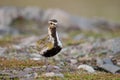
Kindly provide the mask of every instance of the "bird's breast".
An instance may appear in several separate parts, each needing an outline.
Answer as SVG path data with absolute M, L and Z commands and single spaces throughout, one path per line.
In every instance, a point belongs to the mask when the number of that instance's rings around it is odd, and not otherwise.
M 55 55 L 60 52 L 62 48 L 59 46 L 55 46 L 57 47 L 53 47 L 52 49 L 45 51 L 42 55 L 42 56 L 47 57 L 51 57 Z

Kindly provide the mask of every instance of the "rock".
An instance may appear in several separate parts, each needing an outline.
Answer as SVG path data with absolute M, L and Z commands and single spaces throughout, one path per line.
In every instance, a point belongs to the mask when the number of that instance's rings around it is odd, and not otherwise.
M 93 67 L 85 64 L 81 65 L 80 66 L 79 64 L 78 69 L 82 69 L 90 73 L 95 73 L 95 71 Z
M 42 58 L 42 56 L 41 55 L 36 53 L 31 53 L 33 54 L 29 54 L 30 59 L 33 60 L 41 60 Z
M 21 16 L 25 19 L 31 20 L 35 20 L 40 22 L 43 16 L 43 10 L 37 7 L 32 7 L 28 6 L 30 7 L 26 7 L 22 9 L 20 13 L 21 13 Z
M 120 66 L 120 54 L 116 54 L 116 55 L 113 56 L 115 57 L 112 57 L 112 60 L 114 64 Z
M 59 72 L 62 70 L 60 67 L 51 65 L 44 65 L 46 66 L 42 66 L 46 69 L 47 72 L 52 72 L 50 71 L 58 73 Z
M 5 51 L 6 53 L 7 48 L 4 48 L 0 47 L 0 56 L 4 56 Z
M 18 8 L 10 6 L 8 7 L 1 7 L 0 10 L 0 25 L 9 26 L 10 26 L 10 25 L 14 19 L 18 17 L 19 13 Z
M 59 52 L 65 55 L 63 57 L 76 58 L 80 56 L 83 56 L 85 54 L 79 51 L 81 51 L 81 47 L 75 46 L 70 46 L 68 47 L 67 47 L 61 50 L 63 51 Z M 69 53 L 69 54 L 68 55 L 68 53 Z M 80 53 L 80 54 L 79 55 L 79 53 Z
M 62 73 L 58 73 L 54 75 L 57 77 L 62 77 L 63 79 L 64 75 Z
M 76 64 L 78 61 L 75 59 L 70 59 L 70 63 L 72 64 Z
M 24 71 L 30 73 L 28 72 L 32 72 L 32 68 L 25 68 Z
M 120 71 L 120 67 L 113 64 L 113 63 L 110 58 L 105 59 L 107 58 L 102 59 L 98 58 L 97 59 L 97 63 L 98 67 L 99 67 L 105 70 L 106 71 L 107 71 L 114 74 L 119 72 Z
M 36 43 L 35 42 L 43 37 L 43 35 L 41 36 L 32 36 L 20 39 L 18 44 L 14 44 L 13 43 L 12 48 L 17 50 L 26 49 L 26 50 L 31 47 L 35 47 L 36 45 Z
M 77 20 L 76 23 L 77 21 L 76 25 L 77 24 L 79 29 L 85 31 L 91 31 L 98 32 L 98 29 L 94 26 L 93 25 L 94 21 L 91 19 L 89 19 L 80 17 L 75 19 Z
M 9 35 L 9 34 L 16 35 L 19 33 L 18 30 L 11 28 L 10 27 L 10 26 L 1 25 L 0 23 L 0 36 Z
M 114 73 L 112 74 L 119 73 L 120 73 L 120 67 L 113 65 L 109 64 L 105 64 L 101 66 L 103 67 L 102 68 L 109 72 Z
M 63 77 L 65 76 L 61 73 L 48 72 L 44 74 L 41 76 L 50 77 L 56 77 L 54 76 L 59 77 Z
M 65 52 L 62 52 L 69 56 L 73 58 L 84 57 L 85 56 L 89 56 L 87 55 L 91 52 L 92 46 L 92 44 L 87 42 L 86 43 L 82 43 L 78 45 L 74 45 L 67 48 L 65 51 L 63 50 Z M 69 53 L 69 54 L 68 55 L 68 53 Z
M 64 71 L 68 71 L 73 72 L 78 70 L 77 67 L 78 67 L 77 64 L 68 64 L 69 67 L 68 68 L 64 68 Z
M 36 36 L 29 36 L 31 37 L 24 38 L 21 40 L 19 44 L 16 45 L 22 46 L 21 47 L 21 48 L 30 46 L 36 41 L 40 38 Z
M 119 55 L 120 51 L 120 38 L 114 38 L 112 39 L 100 41 L 97 41 L 92 44 L 92 49 L 90 50 L 91 52 L 90 53 L 96 54 L 100 57 L 101 56 L 103 57 L 104 56 L 105 57 L 113 57 Z M 100 56 L 99 56 L 99 55 L 100 55 Z M 102 56 L 102 55 L 103 55 L 103 56 Z
M 88 19 L 89 18 L 84 18 L 80 16 L 81 17 L 71 15 L 68 13 L 62 10 L 58 9 L 52 9 L 42 10 L 41 8 L 28 6 L 28 7 L 21 8 L 17 7 L 10 6 L 6 7 L 1 7 L 0 10 L 0 25 L 1 25 L 5 27 L 9 27 L 11 31 L 12 30 L 14 29 L 11 29 L 11 23 L 15 20 L 19 18 L 23 18 L 24 21 L 24 19 L 27 20 L 34 20 L 35 22 L 36 28 L 34 25 L 34 29 L 40 28 L 37 26 L 39 25 L 40 27 L 44 27 L 48 24 L 46 24 L 49 19 L 54 18 L 58 20 L 59 21 L 59 25 L 62 30 L 67 30 L 65 29 L 69 30 L 76 29 L 86 31 L 91 31 L 99 33 L 104 31 L 113 31 L 120 30 L 120 24 L 108 21 L 108 20 L 96 18 Z M 8 31 L 7 29 L 4 31 Z
M 29 78 L 27 79 L 32 78 L 34 79 L 38 77 L 38 75 L 35 71 L 34 73 L 32 73 L 24 75 L 24 77 Z
M 106 48 L 107 48 L 107 49 L 112 51 L 113 55 L 118 53 L 119 55 L 120 51 L 120 38 L 116 38 L 108 40 L 104 42 L 103 42 L 102 46 Z
M 120 24 L 114 23 L 109 21 L 102 18 L 94 18 L 90 19 L 79 17 L 81 18 L 76 17 L 78 18 L 74 19 L 75 20 L 77 25 L 78 25 L 78 28 L 84 31 L 91 31 L 99 33 L 101 32 L 108 31 L 113 31 L 120 30 Z

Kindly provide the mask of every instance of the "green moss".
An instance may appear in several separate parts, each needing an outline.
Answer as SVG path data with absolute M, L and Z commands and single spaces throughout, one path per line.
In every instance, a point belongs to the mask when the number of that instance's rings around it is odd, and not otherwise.
M 0 75 L 0 80 L 19 80 L 19 78 L 15 77 L 16 78 L 11 78 L 7 75 Z
M 83 40 L 75 41 L 77 40 L 69 39 L 65 39 L 64 41 L 63 39 L 64 45 L 64 46 L 77 45 L 81 43 L 82 43 L 86 42 Z
M 71 31 L 68 31 L 68 33 L 71 37 L 71 38 L 77 35 L 78 34 L 82 33 L 81 32 L 80 30 L 75 30 Z
M 38 61 L 28 60 L 22 60 L 12 59 L 8 60 L 4 58 L 0 58 L 0 67 L 1 71 L 3 69 L 9 69 L 13 68 L 14 69 L 19 68 L 17 69 L 22 68 L 34 66 L 40 66 L 44 64 L 42 61 Z
M 14 44 L 19 43 L 20 40 L 26 37 L 28 37 L 28 35 L 18 35 L 14 36 L 10 35 L 5 35 L 4 37 L 0 38 L 0 46 L 4 46 L 3 47 Z
M 13 40 L 11 36 L 4 36 L 4 37 L 0 39 L 0 46 L 4 46 L 9 45 L 13 43 Z

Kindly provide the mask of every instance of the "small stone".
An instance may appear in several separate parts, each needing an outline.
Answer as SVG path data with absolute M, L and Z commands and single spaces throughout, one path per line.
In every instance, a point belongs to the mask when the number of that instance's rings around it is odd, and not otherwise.
M 5 52 L 7 48 L 4 48 L 0 47 L 0 56 L 4 55 Z
M 76 64 L 78 61 L 75 59 L 70 59 L 71 64 Z
M 48 72 L 44 74 L 43 75 L 43 76 L 48 77 L 55 77 L 53 76 L 59 77 L 63 77 L 65 76 L 61 73 Z
M 32 68 L 25 68 L 24 71 L 27 72 L 31 72 L 32 70 Z
M 93 69 L 94 68 L 88 65 L 84 64 L 83 65 L 79 65 L 78 68 L 78 69 L 82 69 L 85 70 L 90 73 L 94 73 L 96 71 Z
M 41 60 L 41 58 L 42 58 L 40 54 L 39 54 L 34 53 L 30 54 L 30 59 L 33 60 Z
M 47 65 L 49 66 L 46 66 L 46 71 L 48 72 L 52 72 L 50 71 L 54 72 L 58 72 L 61 71 L 60 67 L 51 65 Z
M 38 75 L 35 71 L 34 73 L 24 75 L 24 77 L 29 78 L 34 78 L 34 79 L 38 77 Z
M 43 76 L 50 77 L 56 76 L 55 75 L 55 73 L 53 72 L 50 72 L 43 74 Z

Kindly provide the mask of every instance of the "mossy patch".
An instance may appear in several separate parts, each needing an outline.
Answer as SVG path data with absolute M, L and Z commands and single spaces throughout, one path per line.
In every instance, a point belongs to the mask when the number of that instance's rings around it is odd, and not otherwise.
M 9 60 L 4 58 L 0 58 L 0 67 L 1 71 L 3 69 L 14 69 L 18 68 L 16 69 L 22 68 L 36 66 L 41 66 L 45 63 L 44 62 L 31 60 L 21 60 L 13 59 L 9 59 Z

